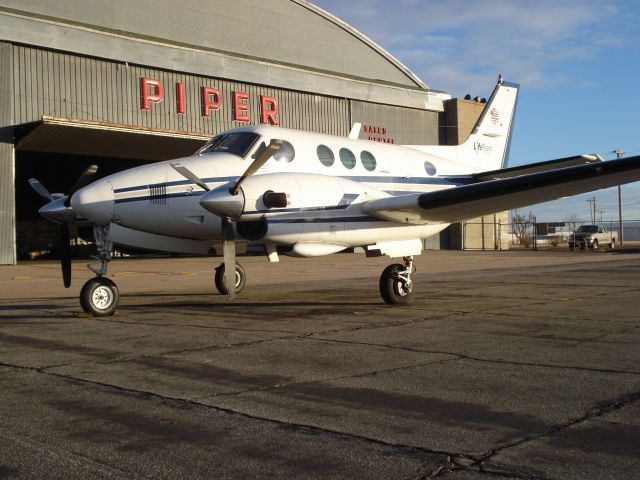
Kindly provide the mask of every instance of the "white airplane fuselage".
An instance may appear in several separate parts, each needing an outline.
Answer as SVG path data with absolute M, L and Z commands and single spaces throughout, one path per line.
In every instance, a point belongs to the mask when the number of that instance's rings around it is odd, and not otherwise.
M 211 190 L 237 181 L 251 163 L 255 152 L 263 143 L 269 144 L 271 139 L 284 139 L 292 148 L 287 147 L 282 155 L 272 158 L 252 176 L 246 179 L 242 186 L 245 202 L 240 222 L 266 221 L 266 232 L 254 239 L 262 243 L 277 245 L 298 245 L 296 253 L 307 257 L 335 252 L 345 248 L 392 241 L 423 238 L 438 233 L 449 224 L 439 222 L 416 225 L 403 225 L 370 216 L 363 212 L 361 206 L 365 201 L 391 196 L 450 188 L 468 182 L 469 164 L 407 147 L 260 125 L 244 127 L 226 133 L 255 136 L 245 156 L 221 151 L 199 153 L 189 157 L 146 165 L 111 175 L 76 193 L 73 199 L 74 209 L 95 224 L 113 223 L 132 230 L 176 238 L 214 241 L 220 239 L 220 218 L 204 209 L 198 202 L 204 190 L 178 173 L 170 164 L 178 162 L 200 177 Z M 280 208 L 267 208 L 261 199 L 266 191 L 281 192 L 287 195 L 287 206 Z M 445 154 L 451 151 L 451 147 L 430 147 Z M 128 245 L 147 248 L 131 239 Z M 478 150 L 477 155 L 481 157 L 484 151 Z

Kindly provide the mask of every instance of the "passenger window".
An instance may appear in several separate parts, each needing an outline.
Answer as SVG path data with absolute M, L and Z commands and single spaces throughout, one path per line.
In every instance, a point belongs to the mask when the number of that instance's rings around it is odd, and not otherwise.
M 430 162 L 426 161 L 424 164 L 424 167 L 426 172 L 429 176 L 433 176 L 435 175 L 437 171 L 435 166 Z
M 319 145 L 317 148 L 317 155 L 320 161 L 324 166 L 328 167 L 332 166 L 335 160 L 334 154 L 330 148 L 324 145 Z
M 374 171 L 376 167 L 377 163 L 375 158 L 374 155 L 367 151 L 362 151 L 360 155 L 361 160 L 362 164 L 367 171 Z
M 276 161 L 285 162 L 291 162 L 295 157 L 295 152 L 294 148 L 290 142 L 284 141 L 282 147 L 272 156 Z
M 342 164 L 348 169 L 352 169 L 355 167 L 356 161 L 355 155 L 349 149 L 343 148 L 339 150 L 339 154 Z

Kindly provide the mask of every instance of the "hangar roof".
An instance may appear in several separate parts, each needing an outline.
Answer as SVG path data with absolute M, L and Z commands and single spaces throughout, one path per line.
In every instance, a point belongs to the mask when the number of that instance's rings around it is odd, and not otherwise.
M 367 37 L 349 25 L 305 0 L 158 0 L 132 1 L 126 0 L 98 0 L 90 8 L 85 0 L 67 0 L 63 2 L 52 2 L 48 0 L 0 0 L 0 13 L 17 14 L 136 39 L 200 50 L 207 50 L 227 56 L 268 63 L 394 86 L 425 91 L 429 89 L 418 77 L 391 55 Z

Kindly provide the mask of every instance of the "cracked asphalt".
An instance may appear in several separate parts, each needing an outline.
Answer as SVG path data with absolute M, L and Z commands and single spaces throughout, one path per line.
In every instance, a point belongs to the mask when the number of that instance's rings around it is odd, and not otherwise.
M 499 479 L 637 479 L 640 468 L 640 318 L 637 307 L 640 294 L 640 254 L 548 252 L 463 252 L 427 251 L 417 261 L 415 300 L 406 308 L 383 305 L 377 293 L 378 276 L 388 261 L 347 254 L 306 260 L 285 258 L 273 266 L 260 257 L 241 257 L 248 275 L 247 287 L 232 305 L 213 292 L 212 273 L 216 258 L 120 259 L 110 264 L 109 276 L 120 286 L 121 302 L 116 317 L 90 318 L 81 313 L 76 296 L 90 273 L 80 261 L 74 263 L 72 289 L 62 288 L 55 262 L 34 262 L 0 268 L 0 478 L 40 479 L 107 478 L 196 479 L 200 478 Z

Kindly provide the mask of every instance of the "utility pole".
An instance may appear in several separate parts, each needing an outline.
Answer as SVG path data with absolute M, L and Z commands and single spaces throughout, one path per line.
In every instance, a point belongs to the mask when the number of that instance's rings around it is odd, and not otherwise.
M 618 190 L 618 203 L 619 225 L 619 243 L 622 245 L 624 242 L 624 234 L 622 210 L 621 187 L 619 184 L 617 188 Z M 614 153 L 619 160 L 625 152 L 620 149 L 615 149 L 610 153 Z
M 586 200 L 590 205 L 590 213 L 591 223 L 594 224 L 596 223 L 596 200 L 595 196 Z

